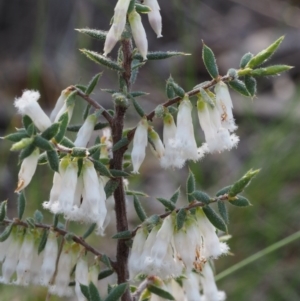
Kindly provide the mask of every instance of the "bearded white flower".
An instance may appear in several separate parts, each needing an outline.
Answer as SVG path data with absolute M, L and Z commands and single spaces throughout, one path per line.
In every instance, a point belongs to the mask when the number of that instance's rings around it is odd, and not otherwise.
M 75 286 L 75 290 L 76 296 L 78 301 L 86 301 L 86 299 L 84 295 L 83 295 L 81 291 L 80 284 L 82 284 L 88 286 L 88 273 L 89 273 L 88 269 L 88 265 L 86 260 L 81 257 L 80 257 L 76 265 L 75 276 L 76 285 Z
M 24 115 L 28 115 L 32 120 L 34 124 L 40 131 L 44 131 L 49 127 L 50 127 L 52 123 L 48 116 L 45 113 L 37 102 L 40 97 L 40 93 L 37 91 L 29 90 L 25 90 L 20 98 L 16 98 L 14 104 L 16 108 L 17 108 L 20 114 Z
M 143 59 L 143 60 L 147 60 L 148 44 L 146 33 L 141 20 L 141 17 L 134 9 L 129 15 L 128 17 L 132 32 L 133 38 L 138 49 Z
M 74 145 L 77 147 L 86 147 L 86 146 L 89 141 L 94 130 L 94 126 L 95 126 L 97 120 L 97 116 L 94 114 L 88 116 L 79 130 L 77 134 L 76 140 L 74 141 Z
M 59 97 L 56 102 L 55 106 L 50 115 L 50 119 L 53 123 L 56 119 L 58 120 L 59 118 L 55 118 L 63 107 L 67 98 L 70 93 L 70 89 L 68 88 L 67 88 L 63 90 L 62 91 Z
M 151 8 L 151 12 L 148 13 L 148 16 L 149 22 L 152 28 L 157 35 L 157 39 L 158 38 L 162 37 L 162 33 L 161 35 L 162 29 L 162 19 L 160 13 L 160 8 L 158 3 L 157 0 L 145 0 L 144 3 L 144 5 L 146 5 L 150 7 Z
M 28 186 L 36 170 L 36 169 L 38 162 L 39 154 L 39 150 L 37 147 L 31 154 L 22 161 L 21 167 L 18 176 L 18 184 L 16 189 L 15 192 L 19 192 Z
M 151 149 L 154 155 L 159 159 L 163 157 L 164 153 L 164 147 L 162 142 L 158 134 L 153 128 L 149 128 L 148 131 L 149 136 L 153 143 L 154 147 L 150 144 L 151 145 Z
M 133 146 L 131 156 L 131 158 L 133 166 L 133 173 L 138 173 L 138 171 L 144 159 L 146 154 L 145 151 L 148 141 L 148 123 L 145 117 L 144 119 L 143 117 L 137 126 L 134 136 L 133 141 Z
M 218 291 L 218 289 L 215 282 L 214 277 L 213 271 L 209 263 L 209 262 L 204 265 L 202 272 L 202 277 L 200 277 L 200 281 L 203 292 L 203 296 L 201 298 L 196 300 L 207 301 L 222 301 L 226 300 L 226 296 L 225 292 L 221 291 Z
M 188 278 L 184 279 L 183 280 L 183 289 L 185 290 L 186 298 L 189 301 L 197 301 L 201 300 L 200 289 L 199 285 L 200 279 L 198 278 L 200 278 L 197 274 L 193 272 L 189 272 L 186 276 Z

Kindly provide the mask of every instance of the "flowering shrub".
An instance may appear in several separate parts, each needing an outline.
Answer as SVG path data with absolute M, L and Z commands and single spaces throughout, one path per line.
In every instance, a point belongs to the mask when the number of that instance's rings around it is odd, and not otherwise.
M 158 52 L 148 52 L 148 44 L 140 13 L 148 14 L 150 24 L 157 36 L 162 38 L 162 21 L 157 0 L 146 0 L 141 3 L 131 0 L 118 0 L 109 32 L 91 29 L 79 29 L 78 31 L 104 42 L 104 55 L 87 49 L 80 50 L 90 59 L 116 72 L 119 83 L 119 90 L 105 90 L 112 95 L 115 110 L 107 110 L 90 96 L 100 79 L 100 74 L 95 75 L 87 85 L 73 85 L 63 90 L 49 118 L 38 103 L 40 95 L 37 91 L 26 90 L 14 103 L 23 120 L 23 128 L 3 138 L 13 142 L 11 151 L 19 151 L 21 164 L 16 192 L 18 196 L 18 217 L 8 219 L 5 200 L 0 206 L 0 223 L 6 227 L 0 236 L 1 283 L 27 286 L 33 284 L 48 287 L 49 293 L 61 296 L 71 296 L 75 294 L 78 300 L 102 300 L 96 287 L 98 281 L 113 274 L 117 274 L 117 284 L 110 284 L 105 301 L 127 300 L 196 300 L 219 301 L 227 299 L 225 292 L 218 290 L 214 279 L 213 260 L 230 252 L 226 240 L 228 220 L 227 204 L 242 208 L 251 204 L 241 193 L 259 170 L 251 170 L 233 184 L 220 189 L 213 197 L 197 189 L 193 172 L 189 172 L 186 188 L 186 207 L 180 208 L 176 205 L 181 191 L 175 191 L 169 199 L 156 198 L 165 208 L 165 212 L 148 217 L 139 199 L 145 193 L 128 190 L 128 178 L 133 174 L 138 174 L 141 166 L 146 158 L 146 148 L 148 144 L 163 168 L 181 169 L 191 161 L 197 162 L 211 153 L 220 153 L 238 146 L 239 138 L 235 133 L 236 128 L 229 88 L 247 97 L 256 97 L 256 80 L 261 77 L 279 74 L 290 69 L 287 65 L 263 66 L 281 44 L 282 37 L 256 55 L 247 52 L 241 60 L 239 69 L 229 69 L 226 75 L 220 75 L 214 53 L 207 45 L 203 44 L 203 60 L 211 80 L 196 85 L 188 93 L 171 77 L 167 80 L 166 87 L 167 100 L 150 113 L 145 113 L 138 100 L 145 92 L 132 90 L 139 69 L 150 60 L 168 59 L 186 54 L 174 51 Z M 43 207 L 54 215 L 52 225 L 43 224 L 43 214 L 38 209 L 32 217 L 23 218 L 26 202 L 24 190 L 30 183 L 39 164 L 47 164 L 54 171 L 53 182 L 48 201 L 43 203 Z M 86 238 L 92 233 L 103 235 L 111 220 L 111 214 L 116 214 L 117 233 L 112 237 L 118 240 L 116 259 L 109 254 L 104 254 L 86 242 Z M 129 229 L 126 210 L 126 195 L 132 196 L 136 213 L 141 222 L 135 229 Z M 69 124 L 79 97 L 87 103 L 82 125 Z M 134 106 L 139 119 L 135 128 L 125 130 L 126 112 L 129 106 Z M 192 110 L 197 110 L 200 125 L 204 133 L 205 142 L 198 146 L 195 138 L 198 134 L 193 125 Z M 75 221 L 88 228 L 82 237 L 68 231 L 68 221 Z M 163 136 L 162 140 L 151 124 L 155 117 L 163 122 Z M 119 42 L 120 47 L 116 61 L 107 56 Z M 94 130 L 102 130 L 102 135 L 90 142 Z M 77 132 L 76 140 L 72 141 L 68 137 L 68 132 Z M 212 202 L 217 204 L 217 212 L 211 206 Z M 62 217 L 66 220 L 64 225 L 58 221 Z M 127 152 L 131 143 L 132 151 Z

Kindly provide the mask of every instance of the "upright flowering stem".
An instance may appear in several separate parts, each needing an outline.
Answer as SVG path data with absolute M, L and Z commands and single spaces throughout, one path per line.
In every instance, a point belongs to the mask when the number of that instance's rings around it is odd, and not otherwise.
M 117 231 L 119 232 L 128 230 L 128 224 L 126 208 L 126 201 L 124 187 L 122 177 L 114 179 L 118 182 L 118 188 L 114 191 L 115 207 L 117 226 Z M 126 282 L 129 278 L 128 265 L 129 249 L 124 240 L 118 240 L 117 253 L 116 257 L 117 261 L 116 268 L 117 266 L 118 284 Z M 130 90 L 130 78 L 131 74 L 132 48 L 131 40 L 122 40 L 123 64 L 124 72 L 120 75 L 126 84 L 128 93 Z M 113 144 L 117 143 L 121 139 L 124 126 L 124 117 L 126 112 L 126 108 L 116 104 L 115 111 L 115 116 L 112 123 L 112 134 Z M 127 148 L 121 148 L 113 152 L 113 160 L 111 160 L 111 168 L 113 169 L 122 170 L 123 164 L 123 155 L 126 149 Z M 121 298 L 122 301 L 131 301 L 131 297 L 128 289 Z M 121 86 L 119 90 L 123 90 Z

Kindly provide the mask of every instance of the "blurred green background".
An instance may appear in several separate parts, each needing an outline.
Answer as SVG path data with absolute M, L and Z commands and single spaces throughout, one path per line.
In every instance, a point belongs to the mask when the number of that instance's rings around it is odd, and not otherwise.
M 300 204 L 300 139 L 299 135 L 300 117 L 300 73 L 300 1 L 268 0 L 181 0 L 161 1 L 160 5 L 163 18 L 163 38 L 157 39 L 148 24 L 147 17 L 143 16 L 149 43 L 149 50 L 175 50 L 189 52 L 191 56 L 147 63 L 140 71 L 133 89 L 151 92 L 149 96 L 141 98 L 141 104 L 149 111 L 165 100 L 164 85 L 170 73 L 184 89 L 189 90 L 195 85 L 209 78 L 201 59 L 201 39 L 214 50 L 221 74 L 225 74 L 229 68 L 237 68 L 242 55 L 249 51 L 255 54 L 282 35 L 286 37 L 281 47 L 271 60 L 271 64 L 282 63 L 295 66 L 290 72 L 278 77 L 272 77 L 259 81 L 257 98 L 252 100 L 241 97 L 233 92 L 234 112 L 239 128 L 237 132 L 241 140 L 237 149 L 220 154 L 208 155 L 201 162 L 189 165 L 197 178 L 198 189 L 214 194 L 218 189 L 231 183 L 252 167 L 263 169 L 244 193 L 252 201 L 253 207 L 244 209 L 230 208 L 231 220 L 229 231 L 233 237 L 229 242 L 233 256 L 223 257 L 216 262 L 217 273 L 299 230 Z M 114 6 L 116 1 L 84 0 L 25 0 L 1 0 L 0 5 L 0 137 L 11 132 L 21 124 L 13 106 L 14 97 L 21 95 L 23 89 L 38 89 L 42 95 L 40 103 L 49 114 L 61 91 L 70 84 L 85 83 L 103 68 L 94 64 L 81 55 L 78 49 L 85 48 L 101 52 L 103 47 L 102 43 L 77 33 L 74 29 L 86 27 L 108 30 Z M 227 291 L 228 300 L 300 300 L 300 263 L 299 254 L 300 242 L 296 241 L 218 282 L 219 289 Z M 155 203 L 154 196 L 169 197 L 178 186 L 182 186 L 183 192 L 188 168 L 177 171 L 162 171 L 150 152 L 141 169 L 142 176 L 130 178 L 130 188 L 143 189 L 152 197 L 141 200 L 149 210 L 157 213 L 163 211 L 162 206 Z M 17 196 L 13 193 L 17 180 L 17 154 L 9 152 L 10 143 L 2 140 L 0 144 L 0 200 L 8 199 L 10 217 L 14 216 Z M 28 201 L 26 213 L 29 217 L 37 208 L 42 210 L 41 203 L 47 199 L 52 184 L 52 174 L 46 166 L 38 167 L 34 180 L 26 190 Z M 19 287 L 0 287 L 0 301 L 13 301 L 45 300 L 45 290 L 37 288 L 24 289 Z M 100 88 L 117 88 L 114 72 L 105 70 L 93 97 L 108 109 L 113 105 L 109 95 L 101 92 Z M 106 252 L 114 253 L 109 237 L 116 231 L 113 222 L 105 238 L 90 237 L 90 241 Z M 133 227 L 137 221 L 132 208 L 132 200 L 128 197 L 129 217 Z M 137 120 L 136 114 L 130 109 L 128 125 L 133 126 Z M 204 139 L 199 127 L 196 123 L 199 143 Z M 155 122 L 156 127 L 161 131 L 161 122 Z M 45 212 L 46 219 L 51 222 L 51 216 Z M 114 49 L 111 58 L 117 53 Z

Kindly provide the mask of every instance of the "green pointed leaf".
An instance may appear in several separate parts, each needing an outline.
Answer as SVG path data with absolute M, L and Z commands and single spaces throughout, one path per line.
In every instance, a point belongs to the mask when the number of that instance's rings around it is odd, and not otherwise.
M 129 141 L 127 137 L 123 137 L 125 138 L 120 139 L 118 142 L 113 145 L 112 150 L 114 152 L 119 149 L 123 147 L 128 145 L 129 143 Z
M 34 219 L 36 223 L 41 223 L 43 220 L 43 214 L 38 210 L 37 209 L 34 213 Z
M 101 280 L 108 277 L 114 273 L 114 271 L 110 269 L 106 269 L 106 270 L 101 271 L 98 276 L 98 280 Z
M 53 217 L 53 228 L 56 228 L 58 226 L 59 220 L 59 214 L 55 214 Z
M 119 66 L 117 62 L 111 60 L 103 55 L 100 54 L 96 52 L 84 49 L 79 50 L 84 54 L 90 59 L 95 62 L 104 66 L 110 69 L 117 71 L 123 71 L 123 67 Z
M 91 235 L 96 228 L 97 224 L 96 223 L 92 223 L 94 224 L 91 224 L 87 230 L 83 235 L 82 238 L 85 239 Z
M 222 218 L 227 225 L 229 224 L 229 217 L 226 205 L 224 201 L 219 201 L 217 202 L 218 206 L 218 210 Z
M 248 199 L 242 196 L 238 195 L 233 200 L 229 200 L 229 203 L 235 206 L 240 207 L 244 207 L 251 206 L 251 204 Z
M 109 89 L 101 89 L 101 91 L 111 94 L 113 94 L 119 92 L 119 90 Z
M 90 301 L 102 301 L 102 300 L 99 294 L 98 290 L 92 281 L 91 283 L 90 281 L 89 287 Z
M 183 226 L 186 220 L 187 214 L 186 210 L 183 207 L 182 210 L 181 208 L 177 214 L 176 218 L 176 222 L 177 230 L 178 232 Z
M 214 109 L 215 105 L 213 100 L 206 91 L 202 88 L 200 88 L 200 93 L 204 102 L 208 104 L 212 109 L 213 107 Z
M 237 92 L 244 96 L 250 96 L 250 95 L 246 87 L 244 82 L 240 80 L 236 79 L 234 80 L 232 80 L 228 82 L 229 86 Z
M 170 51 L 159 51 L 155 52 L 148 52 L 147 57 L 148 60 L 156 60 L 167 59 L 176 56 L 185 56 L 190 55 L 190 54 L 182 52 Z M 143 59 L 141 55 L 139 54 L 135 54 L 134 56 L 134 60 L 135 59 L 142 61 Z
M 212 50 L 203 43 L 203 47 L 202 54 L 203 61 L 207 70 L 211 77 L 215 79 L 219 76 L 218 69 L 216 61 L 215 56 Z
M 218 229 L 224 231 L 222 232 L 227 232 L 227 227 L 225 223 L 221 217 L 209 206 L 206 206 L 202 208 L 206 216 L 211 223 Z
M 135 98 L 132 97 L 131 99 L 134 107 L 137 113 L 142 117 L 146 116 L 145 115 L 145 112 L 144 111 L 137 101 L 136 102 Z
M 30 124 L 27 129 L 27 132 L 29 136 L 32 136 L 36 134 L 35 124 L 34 126 L 34 124 Z
M 135 196 L 134 195 L 138 196 L 147 197 L 149 196 L 147 194 L 143 192 L 130 190 L 127 190 L 125 191 L 126 195 L 133 196 L 131 195 Z
M 24 191 L 21 191 L 19 194 L 17 203 L 18 203 L 17 207 L 18 211 L 18 218 L 21 220 L 25 210 L 26 204 L 26 200 L 25 196 Z
M 88 156 L 89 154 L 88 155 L 88 150 L 84 147 L 73 147 L 71 153 L 72 156 L 80 158 L 84 158 Z
M 85 296 L 88 301 L 91 301 L 90 297 L 89 290 L 88 286 L 84 285 L 80 283 L 80 288 L 83 295 Z
M 91 79 L 91 80 L 88 85 L 86 89 L 85 95 L 90 95 L 92 93 L 98 82 L 100 77 L 102 76 L 102 72 L 97 74 Z
M 282 36 L 273 43 L 268 47 L 257 54 L 247 63 L 246 67 L 251 68 L 253 68 L 264 63 L 273 55 L 280 45 L 284 38 L 284 36 Z
M 98 40 L 100 40 L 105 41 L 107 33 L 108 32 L 100 30 L 94 29 L 84 28 L 82 29 L 74 29 L 77 31 L 81 33 L 83 33 L 89 36 Z
M 34 229 L 35 227 L 35 222 L 33 218 L 32 217 L 28 217 L 27 219 L 26 217 L 26 222 L 28 225 L 30 229 Z
M 193 192 L 192 195 L 196 200 L 205 204 L 209 204 L 211 200 L 209 195 L 204 192 L 197 190 Z
M 13 224 L 9 224 L 0 235 L 0 242 L 4 242 L 10 235 L 13 228 Z
M 92 106 L 89 104 L 87 104 L 83 113 L 83 117 L 82 115 L 83 120 L 87 120 L 85 119 L 89 116 L 89 112 Z
M 176 94 L 175 94 L 173 85 L 174 81 L 172 77 L 173 76 L 170 76 L 167 81 L 166 86 L 166 92 L 168 99 L 171 99 L 175 98 Z
M 67 128 L 68 131 L 73 132 L 78 132 L 82 125 L 83 124 L 78 124 L 80 125 L 69 125 Z
M 110 292 L 107 297 L 106 297 L 104 301 L 117 301 L 125 292 L 127 288 L 128 284 L 126 283 L 122 283 L 116 287 L 112 288 Z
M 126 231 L 119 232 L 111 237 L 114 239 L 130 239 L 132 236 L 132 234 L 130 230 L 126 230 Z
M 94 130 L 100 130 L 105 128 L 109 126 L 110 125 L 106 122 L 107 123 L 103 122 L 100 122 L 96 123 L 96 124 L 94 128 Z
M 253 57 L 253 54 L 249 52 L 245 54 L 241 59 L 240 64 L 240 68 L 244 69 L 248 63 Z
M 59 158 L 57 152 L 54 150 L 50 150 L 52 151 L 47 151 L 47 159 L 49 163 L 50 168 L 54 171 L 57 172 L 59 172 Z
M 249 72 L 249 75 L 254 76 L 258 76 L 256 77 L 263 76 L 270 76 L 279 74 L 289 70 L 293 68 L 292 66 L 284 65 L 275 65 L 267 67 L 256 69 Z
M 21 130 L 15 133 L 10 134 L 4 137 L 3 138 L 3 139 L 8 140 L 12 142 L 17 142 L 21 141 L 24 138 L 29 138 L 28 133 L 27 135 L 27 131 L 23 130 Z
M 166 199 L 162 198 L 157 198 L 158 201 L 167 209 L 171 211 L 172 211 L 177 208 L 176 207 L 171 201 L 170 201 Z
M 65 101 L 66 104 L 68 108 L 74 106 L 75 104 L 75 98 L 78 92 L 76 91 L 78 90 L 75 90 L 70 93 L 68 95 Z
M 252 97 L 254 97 L 257 91 L 257 83 L 256 79 L 251 76 L 246 75 L 245 78 L 245 85 L 249 93 Z
M 46 151 L 50 151 L 53 150 L 53 145 L 49 141 L 45 139 L 40 136 L 35 136 L 34 141 L 35 146 L 40 148 L 41 149 Z
M 34 123 L 33 122 L 31 118 L 27 115 L 24 115 L 22 118 L 22 123 L 25 129 L 27 130 L 30 125 Z
M 182 98 L 185 96 L 185 92 L 183 88 L 178 85 L 177 83 L 173 82 L 172 84 L 174 92 L 176 93 L 174 94 Z
M 96 160 L 98 160 L 100 157 L 101 150 L 101 146 L 104 146 L 104 144 L 98 143 L 100 144 L 96 144 L 88 149 L 89 154 L 90 154 L 89 156 Z
M 117 188 L 119 184 L 119 182 L 118 181 L 110 180 L 106 183 L 104 190 L 105 188 L 106 198 L 109 198 L 114 192 Z
M 180 193 L 180 186 L 175 192 L 170 199 L 171 202 L 175 204 L 177 203 Z
M 95 169 L 102 175 L 109 177 L 113 177 L 112 176 L 107 167 L 102 163 L 98 160 L 91 160 L 94 165 Z
M 148 95 L 149 95 L 149 93 L 141 91 L 132 91 L 131 93 L 130 91 L 130 96 L 134 98 L 137 97 Z
M 111 271 L 112 269 L 112 268 L 109 258 L 108 259 L 107 255 L 103 254 L 100 259 L 100 261 L 104 263 Z
M 230 185 L 225 187 L 224 187 L 217 192 L 216 195 L 217 196 L 221 196 L 227 194 L 228 194 L 229 190 L 231 189 L 232 185 Z
M 249 184 L 253 177 L 257 175 L 257 173 L 261 170 L 254 170 L 254 171 L 251 169 L 240 179 L 235 183 L 233 184 L 228 193 L 229 197 L 233 197 L 242 192 L 248 184 Z
M 147 219 L 147 216 L 137 196 L 135 194 L 133 197 L 134 203 L 134 207 L 136 212 L 138 216 L 142 223 L 143 222 Z
M 5 219 L 7 211 L 7 201 L 3 201 L 2 203 L 1 201 L 0 208 L 0 222 L 1 222 Z
M 41 137 L 47 140 L 49 140 L 53 138 L 58 132 L 60 127 L 60 124 L 58 123 L 53 123 L 52 125 L 43 132 L 41 133 Z
M 72 148 L 75 147 L 74 143 L 68 138 L 67 137 L 63 137 L 61 141 L 60 140 L 60 144 L 68 148 Z
M 44 152 L 40 154 L 38 160 L 38 164 L 40 165 L 47 164 L 48 162 L 47 158 L 47 154 L 48 153 Z
M 22 151 L 32 144 L 33 144 L 34 138 L 24 138 L 20 140 L 20 141 L 13 144 L 10 149 L 12 151 L 17 151 L 22 150 Z
M 110 159 L 108 158 L 100 158 L 99 160 L 102 164 L 107 165 L 109 165 L 110 161 Z
M 115 177 L 129 177 L 130 175 L 130 174 L 122 170 L 119 170 L 111 169 L 109 170 L 112 176 Z
M 186 190 L 188 197 L 188 201 L 191 202 L 195 199 L 194 198 L 192 195 L 193 191 L 194 193 L 195 187 L 195 179 L 194 175 L 191 170 L 189 170 L 189 174 L 186 185 Z
M 78 170 L 77 175 L 77 177 L 79 177 L 81 173 L 83 166 L 83 159 L 81 158 L 80 157 L 77 161 Z
M 32 154 L 35 149 L 36 148 L 34 143 L 33 143 L 29 145 L 24 148 L 20 153 L 19 157 L 20 161 L 24 160 L 24 159 Z
M 82 91 L 84 94 L 86 90 L 86 86 L 85 85 L 77 84 L 76 83 L 75 87 Z
M 169 300 L 175 300 L 175 298 L 168 292 L 164 290 L 159 287 L 152 285 L 148 285 L 147 289 L 152 293 L 159 296 L 159 297 Z
M 152 11 L 150 7 L 146 5 L 138 4 L 140 3 L 135 3 L 135 10 L 139 13 L 144 13 L 146 14 Z
M 161 219 L 160 218 L 157 214 L 155 214 L 151 216 L 146 219 L 145 223 L 148 225 L 157 225 Z
M 56 136 L 55 137 L 56 142 L 59 143 L 60 143 L 64 136 L 66 131 L 69 120 L 68 112 L 65 112 L 59 119 L 60 127 L 58 132 Z

